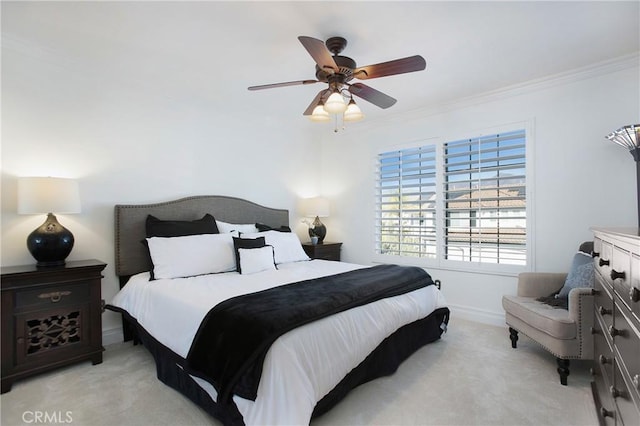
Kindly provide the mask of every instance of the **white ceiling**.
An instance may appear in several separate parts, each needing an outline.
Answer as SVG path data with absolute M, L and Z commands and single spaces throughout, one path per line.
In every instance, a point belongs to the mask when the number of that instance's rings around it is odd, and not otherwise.
M 640 50 L 640 3 L 636 1 L 623 2 L 359 2 L 116 2 L 10 3 L 2 1 L 3 49 L 12 48 L 35 54 L 71 71 L 92 76 L 106 88 L 116 84 L 153 92 L 159 96 L 215 110 L 221 107 L 248 114 L 267 114 L 288 120 L 306 120 L 300 115 L 321 88 L 320 84 L 248 92 L 246 87 L 253 85 L 314 78 L 314 62 L 296 38 L 301 34 L 324 40 L 337 34 L 349 41 L 343 55 L 353 58 L 361 66 L 418 54 L 426 59 L 427 69 L 421 72 L 369 80 L 367 84 L 398 99 L 398 103 L 389 110 L 382 110 L 361 100 L 360 105 L 369 118 L 435 105 L 632 54 Z

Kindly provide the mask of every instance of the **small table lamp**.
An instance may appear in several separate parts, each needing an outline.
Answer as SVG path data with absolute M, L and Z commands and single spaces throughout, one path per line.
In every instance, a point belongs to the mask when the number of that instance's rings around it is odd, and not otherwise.
M 313 224 L 313 228 L 308 229 L 310 237 L 317 236 L 318 238 L 318 243 L 321 244 L 326 236 L 326 226 L 320 221 L 320 217 L 329 217 L 329 202 L 326 198 L 320 197 L 315 197 L 303 200 L 303 215 L 310 217 L 315 217 Z
M 36 266 L 55 266 L 64 265 L 66 257 L 70 254 L 74 244 L 73 234 L 59 223 L 53 212 L 60 213 L 80 213 L 80 203 L 79 190 L 77 181 L 71 179 L 47 177 L 26 177 L 18 179 L 18 214 L 47 214 L 47 220 L 27 237 L 27 247 L 34 258 L 38 261 Z

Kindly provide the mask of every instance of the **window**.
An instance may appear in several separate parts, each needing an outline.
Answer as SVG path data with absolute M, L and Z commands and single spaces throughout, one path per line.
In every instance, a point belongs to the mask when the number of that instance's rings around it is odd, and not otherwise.
M 526 154 L 525 130 L 503 133 L 382 153 L 377 156 L 376 251 L 382 255 L 424 257 L 442 261 L 526 265 L 527 261 Z
M 435 207 L 436 191 L 436 150 L 434 145 L 422 147 L 388 152 L 379 155 L 377 186 L 378 190 L 377 215 L 377 244 L 379 253 L 405 256 L 434 257 L 436 253 L 436 211 Z

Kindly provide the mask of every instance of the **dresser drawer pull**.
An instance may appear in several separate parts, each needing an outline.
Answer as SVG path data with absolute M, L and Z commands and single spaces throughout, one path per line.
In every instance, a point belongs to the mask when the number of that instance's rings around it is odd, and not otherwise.
M 610 315 L 612 314 L 612 310 L 611 309 L 607 309 L 602 306 L 599 306 L 598 311 L 600 314 L 601 315 Z
M 612 269 L 610 273 L 610 276 L 612 280 L 615 280 L 619 278 L 623 280 L 625 279 L 625 271 L 623 271 L 619 272 L 613 269 Z
M 614 413 L 611 411 L 607 410 L 603 407 L 600 408 L 600 413 L 603 418 L 610 417 L 614 418 Z
M 630 291 L 629 292 L 629 296 L 631 300 L 631 301 L 636 302 L 640 301 L 640 290 L 636 287 L 631 287 Z
M 603 365 L 604 365 L 610 362 L 609 361 L 604 355 L 600 355 L 598 359 L 599 359 L 599 363 Z
M 613 399 L 620 397 L 621 396 L 623 396 L 624 392 L 617 389 L 613 386 L 610 386 L 609 391 Z
M 624 330 L 619 330 L 612 326 L 610 326 L 609 329 L 609 333 L 611 337 L 619 336 L 623 336 L 626 334 Z
M 596 251 L 592 252 L 592 258 L 596 258 L 600 256 L 600 253 L 598 252 L 594 252 Z
M 71 294 L 71 291 L 61 291 L 59 292 L 43 293 L 38 296 L 39 298 L 44 299 L 50 299 L 50 301 L 54 303 L 59 302 L 62 298 L 63 296 L 67 296 Z
M 640 375 L 636 374 L 633 378 L 632 381 L 637 390 L 639 390 L 640 392 Z
M 599 265 L 600 267 L 607 266 L 611 263 L 609 262 L 611 261 L 607 260 L 600 258 L 599 263 Z

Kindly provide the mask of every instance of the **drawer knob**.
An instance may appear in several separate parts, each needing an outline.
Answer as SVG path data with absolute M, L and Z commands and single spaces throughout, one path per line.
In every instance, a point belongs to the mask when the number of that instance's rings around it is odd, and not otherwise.
M 617 389 L 613 386 L 610 386 L 609 391 L 613 399 L 617 398 L 622 395 L 622 392 Z
M 625 271 L 620 271 L 622 272 L 617 271 L 614 269 L 612 269 L 610 273 L 610 276 L 612 280 L 615 280 L 619 278 L 623 280 L 625 279 Z
M 620 336 L 624 336 L 624 330 L 619 330 L 612 326 L 610 326 L 609 329 L 609 333 L 611 337 Z
M 611 261 L 607 260 L 600 258 L 599 263 L 599 265 L 600 267 L 607 266 L 611 263 L 609 262 Z
M 38 298 L 45 299 L 50 299 L 51 302 L 55 303 L 59 302 L 62 298 L 62 297 L 67 296 L 71 294 L 71 291 L 61 291 L 59 292 L 43 293 L 39 295 L 38 294 Z
M 607 410 L 603 407 L 600 408 L 600 413 L 603 418 L 610 417 L 614 418 L 614 413 L 611 411 Z
M 604 355 L 600 355 L 598 359 L 599 359 L 599 363 L 603 365 L 604 365 L 610 362 L 609 361 Z
M 631 300 L 631 301 L 636 302 L 640 301 L 640 289 L 639 289 L 636 287 L 631 287 L 630 291 L 629 292 L 629 296 Z
M 599 306 L 598 310 L 600 314 L 604 316 L 604 315 L 608 315 L 612 314 L 612 310 L 604 308 L 603 306 Z
M 596 251 L 592 252 L 592 258 L 596 258 L 600 256 L 600 253 L 598 252 L 594 252 Z

